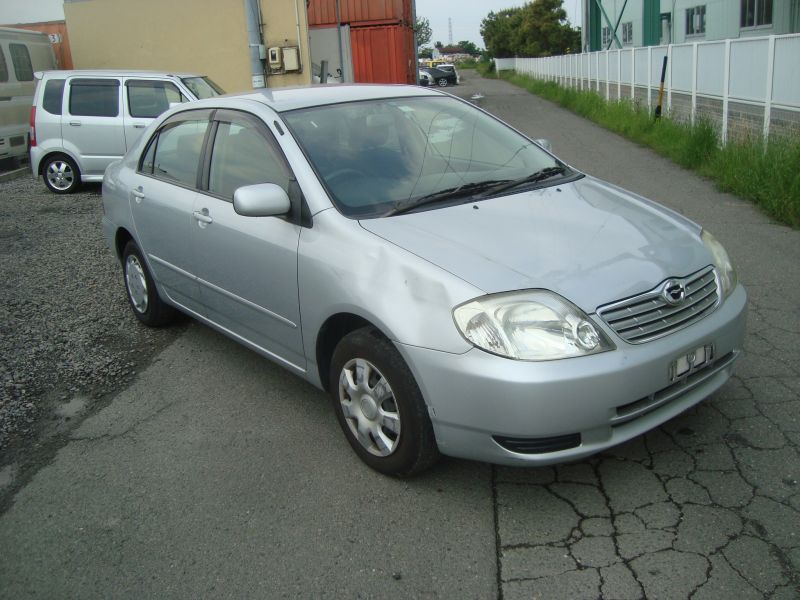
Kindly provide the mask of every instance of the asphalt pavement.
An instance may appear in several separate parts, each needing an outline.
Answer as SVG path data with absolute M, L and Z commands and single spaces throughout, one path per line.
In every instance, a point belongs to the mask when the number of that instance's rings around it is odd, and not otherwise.
M 514 469 L 448 459 L 417 479 L 402 481 L 377 475 L 359 463 L 339 430 L 326 395 L 204 326 L 193 323 L 102 410 L 84 420 L 56 456 L 21 488 L 0 520 L 0 598 L 246 598 L 298 597 L 319 598 L 798 598 L 800 563 L 800 233 L 774 223 L 748 203 L 715 191 L 712 184 L 640 147 L 506 83 L 467 73 L 457 95 L 485 94 L 482 106 L 533 137 L 550 139 L 556 153 L 576 167 L 664 203 L 708 227 L 729 250 L 751 297 L 746 353 L 733 380 L 715 396 L 656 431 L 599 456 L 556 468 Z

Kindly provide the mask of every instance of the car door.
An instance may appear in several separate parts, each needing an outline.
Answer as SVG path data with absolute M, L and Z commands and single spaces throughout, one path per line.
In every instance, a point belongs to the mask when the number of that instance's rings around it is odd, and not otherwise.
M 86 176 L 102 176 L 108 164 L 122 157 L 126 151 L 125 139 L 122 124 L 120 78 L 114 77 L 97 78 L 73 77 L 68 80 L 68 91 L 65 115 L 62 120 L 62 132 L 65 148 L 71 151 L 78 159 L 82 174 Z
M 287 217 L 247 217 L 236 214 L 232 201 L 235 190 L 242 186 L 260 183 L 275 183 L 288 192 L 292 177 L 290 169 L 273 135 L 260 119 L 248 113 L 221 109 L 215 115 L 215 131 L 206 164 L 206 191 L 197 195 L 194 212 L 193 239 L 202 298 L 210 320 L 283 363 L 298 369 L 305 369 L 300 322 L 297 277 L 297 250 L 301 227 Z
M 187 102 L 187 98 L 174 83 L 166 80 L 126 77 L 123 83 L 123 114 L 125 143 L 128 150 L 135 144 L 146 127 L 158 116 L 170 108 L 171 104 Z
M 130 194 L 130 205 L 138 240 L 161 290 L 176 304 L 198 314 L 203 314 L 195 272 L 196 262 L 192 247 L 192 215 L 196 199 L 202 154 L 210 125 L 211 110 L 191 110 L 176 114 L 164 123 L 149 141 L 141 158 Z

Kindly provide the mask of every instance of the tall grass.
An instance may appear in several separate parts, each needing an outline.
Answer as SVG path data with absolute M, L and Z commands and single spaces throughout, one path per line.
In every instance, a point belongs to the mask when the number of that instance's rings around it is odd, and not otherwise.
M 712 179 L 719 189 L 755 202 L 775 219 L 796 228 L 800 228 L 800 136 L 773 136 L 766 147 L 760 137 L 731 140 L 724 148 L 720 145 L 718 133 L 712 123 L 698 118 L 694 126 L 666 118 L 655 120 L 647 110 L 630 101 L 607 101 L 595 92 L 563 87 L 553 82 L 547 82 L 510 72 L 502 72 L 501 76 L 513 84 L 556 103 L 636 142 L 648 146 L 682 166 L 696 171 Z

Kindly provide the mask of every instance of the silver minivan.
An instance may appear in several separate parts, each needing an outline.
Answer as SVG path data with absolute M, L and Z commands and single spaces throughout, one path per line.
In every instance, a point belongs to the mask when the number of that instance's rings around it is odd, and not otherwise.
M 30 154 L 32 171 L 35 177 L 42 176 L 47 187 L 55 193 L 69 193 L 75 191 L 81 182 L 100 182 L 107 166 L 125 155 L 148 125 L 171 106 L 189 101 L 209 98 L 225 92 L 206 76 L 192 74 L 143 71 L 122 71 L 78 70 L 72 71 L 48 71 L 35 73 L 37 84 L 31 109 Z

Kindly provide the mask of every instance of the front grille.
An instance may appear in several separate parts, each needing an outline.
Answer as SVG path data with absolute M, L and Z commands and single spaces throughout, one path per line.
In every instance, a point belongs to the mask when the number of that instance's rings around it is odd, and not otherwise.
M 708 267 L 688 277 L 672 279 L 661 284 L 654 289 L 641 295 L 598 308 L 597 313 L 623 340 L 632 343 L 642 343 L 664 336 L 695 322 L 714 311 L 720 300 L 716 276 L 713 267 Z M 685 296 L 682 302 L 675 306 L 669 304 L 664 296 L 665 286 L 681 283 L 685 288 Z
M 513 452 L 524 454 L 537 454 L 554 452 L 568 449 L 580 446 L 581 442 L 581 435 L 577 433 L 552 437 L 540 438 L 516 438 L 501 436 L 493 436 L 493 439 L 504 448 Z

